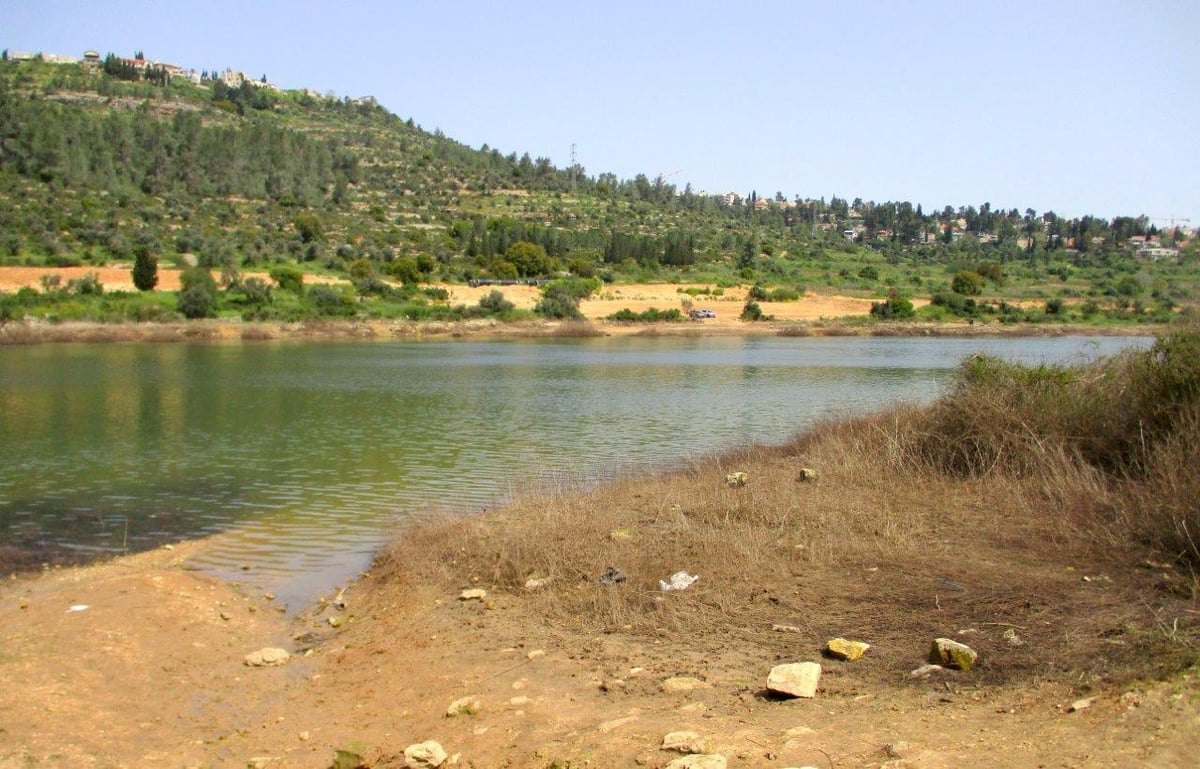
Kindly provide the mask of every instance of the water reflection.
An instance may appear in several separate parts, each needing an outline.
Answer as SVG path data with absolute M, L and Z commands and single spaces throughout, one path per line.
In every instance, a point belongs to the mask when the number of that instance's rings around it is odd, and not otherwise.
M 962 356 L 981 350 L 1032 363 L 1103 354 L 1149 340 L 1105 339 L 930 340 L 926 339 L 674 339 L 662 338 L 394 344 L 126 345 L 1 348 L 0 358 L 0 545 L 26 553 L 68 548 L 79 556 L 144 548 L 175 539 L 232 529 L 236 532 L 204 556 L 205 567 L 235 575 L 243 564 L 282 597 L 300 602 L 362 567 L 392 521 L 434 507 L 468 511 L 493 506 L 519 484 L 545 479 L 595 480 L 637 467 L 662 467 L 750 442 L 781 442 L 813 420 L 933 397 Z

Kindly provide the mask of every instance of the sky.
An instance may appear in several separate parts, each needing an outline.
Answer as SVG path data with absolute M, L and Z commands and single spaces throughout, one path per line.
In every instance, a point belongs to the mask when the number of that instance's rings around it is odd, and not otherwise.
M 1196 0 L 988 2 L 857 2 L 661 0 L 458 2 L 271 2 L 212 0 L 189 3 L 130 0 L 5 0 L 0 3 L 0 48 L 80 56 L 85 49 L 153 59 L 200 70 L 236 69 L 287 88 L 309 88 L 343 97 L 373 96 L 389 111 L 469 145 L 546 158 L 565 168 L 574 155 L 589 175 L 646 176 L 707 192 L 913 202 L 927 210 L 970 205 L 1084 216 L 1148 215 L 1164 227 L 1172 216 L 1200 228 L 1200 5 Z

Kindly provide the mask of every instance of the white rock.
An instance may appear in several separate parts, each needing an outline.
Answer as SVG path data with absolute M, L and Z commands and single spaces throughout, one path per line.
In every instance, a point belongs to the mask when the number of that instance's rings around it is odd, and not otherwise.
M 448 718 L 456 717 L 462 715 L 473 715 L 481 710 L 482 706 L 478 697 L 472 696 L 467 696 L 458 699 L 451 703 L 447 708 L 445 715 Z
M 1067 712 L 1077 712 L 1088 708 L 1092 706 L 1098 697 L 1091 697 L 1080 699 L 1072 703 Z
M 667 764 L 665 769 L 727 769 L 727 760 L 724 756 L 717 754 L 702 754 L 685 756 L 674 760 Z
M 464 590 L 460 593 L 459 600 L 467 601 L 468 600 L 482 600 L 486 598 L 487 594 L 486 590 L 478 588 Z
M 448 755 L 442 746 L 437 741 L 428 741 L 411 745 L 405 748 L 404 753 L 407 766 L 422 769 L 435 769 L 447 761 Z
M 915 678 L 919 678 L 926 677 L 937 672 L 943 672 L 947 669 L 942 666 L 935 664 L 924 664 L 915 669 L 910 672 L 910 677 Z
M 690 754 L 699 754 L 704 752 L 703 741 L 698 733 L 689 731 L 678 731 L 669 733 L 664 736 L 661 749 Z
M 290 655 L 285 649 L 268 647 L 259 650 L 246 655 L 244 659 L 246 665 L 250 666 L 259 667 L 279 666 L 287 664 L 290 659 Z
M 821 665 L 813 662 L 803 662 L 778 665 L 771 669 L 767 682 L 767 689 L 772 692 L 793 697 L 811 698 L 815 697 L 821 673 Z

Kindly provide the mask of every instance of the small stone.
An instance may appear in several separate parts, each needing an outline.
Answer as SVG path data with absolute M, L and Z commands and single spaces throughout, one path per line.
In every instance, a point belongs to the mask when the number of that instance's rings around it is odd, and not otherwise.
M 965 671 L 969 671 L 977 661 L 978 653 L 966 645 L 946 638 L 934 639 L 929 656 L 929 662 L 950 668 Z
M 798 477 L 799 482 L 811 482 L 817 480 L 818 476 L 818 471 L 812 468 L 802 468 Z
M 463 590 L 459 596 L 459 600 L 465 601 L 472 600 L 482 600 L 486 598 L 487 594 L 486 590 L 478 588 L 477 588 Z
M 281 758 L 277 756 L 259 756 L 248 759 L 247 764 L 247 769 L 266 769 L 277 762 L 281 761 Z
M 327 623 L 332 627 L 336 628 L 340 626 L 343 621 L 341 617 L 337 616 L 331 616 L 327 618 Z
M 529 651 L 526 655 L 527 659 L 531 661 L 545 656 L 545 651 L 538 649 Z
M 449 705 L 445 713 L 446 718 L 451 718 L 463 715 L 474 715 L 482 709 L 481 703 L 478 697 L 472 696 L 466 696 L 456 700 Z
M 688 754 L 699 754 L 704 752 L 703 742 L 699 734 L 689 731 L 675 731 L 664 736 L 661 749 L 671 751 Z
M 704 689 L 711 688 L 710 684 L 694 677 L 673 677 L 665 680 L 661 687 L 664 693 L 683 693 L 690 692 L 697 689 Z
M 550 582 L 550 578 L 543 578 L 530 577 L 524 584 L 525 589 L 530 590 L 534 590 L 543 587 Z
M 1004 632 L 1002 636 L 1007 643 L 1011 646 L 1021 646 L 1024 642 L 1017 634 L 1014 628 L 1010 628 Z
M 748 483 L 748 475 L 744 472 L 734 472 L 726 475 L 725 480 L 727 486 L 732 488 L 743 487 Z
M 298 734 L 298 738 L 302 741 L 309 741 L 311 738 L 311 732 L 306 730 L 302 731 Z
M 226 621 L 230 621 L 232 618 L 232 614 L 227 611 L 221 611 L 219 615 L 220 619 Z
M 512 706 L 517 707 L 521 707 L 530 703 L 530 698 L 526 696 L 518 696 L 510 698 L 509 703 Z
M 927 677 L 934 673 L 943 672 L 947 669 L 942 666 L 937 664 L 925 664 L 915 669 L 910 672 L 910 677 L 917 678 Z
M 852 641 L 840 637 L 829 640 L 826 645 L 825 651 L 829 656 L 839 660 L 852 661 L 859 659 L 870 648 L 869 644 L 858 641 Z
M 665 769 L 727 769 L 727 758 L 718 754 L 702 754 L 685 756 L 674 760 L 667 764 Z
M 611 693 L 615 691 L 625 690 L 627 687 L 627 682 L 622 679 L 606 679 L 600 683 L 600 690 L 607 693 Z
M 276 595 L 268 592 L 269 593 L 264 593 L 263 598 L 268 601 L 273 601 L 276 599 Z
M 448 755 L 442 746 L 437 741 L 428 741 L 411 745 L 405 748 L 404 753 L 407 766 L 419 769 L 435 769 L 447 761 Z
M 793 625 L 775 624 L 771 627 L 774 632 L 779 632 L 798 633 L 802 632 L 801 628 Z
M 1068 712 L 1077 712 L 1091 707 L 1097 699 L 1096 697 L 1089 697 L 1087 698 L 1079 699 L 1072 703 L 1068 709 Z
M 245 656 L 244 660 L 246 665 L 257 667 L 267 667 L 286 665 L 290 659 L 290 655 L 285 649 L 268 647 L 251 653 Z
M 885 754 L 891 758 L 906 758 L 912 751 L 912 746 L 907 741 L 897 741 L 885 745 Z

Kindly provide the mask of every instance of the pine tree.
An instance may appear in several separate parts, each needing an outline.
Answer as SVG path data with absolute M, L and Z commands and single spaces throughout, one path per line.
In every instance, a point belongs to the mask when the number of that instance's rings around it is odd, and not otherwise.
M 149 248 L 140 245 L 136 250 L 135 261 L 132 270 L 132 277 L 135 287 L 140 291 L 152 291 L 156 286 L 158 281 L 157 270 L 157 258 Z

